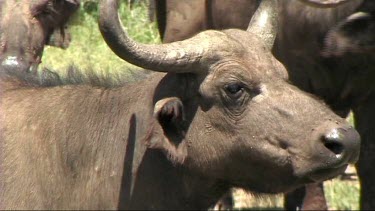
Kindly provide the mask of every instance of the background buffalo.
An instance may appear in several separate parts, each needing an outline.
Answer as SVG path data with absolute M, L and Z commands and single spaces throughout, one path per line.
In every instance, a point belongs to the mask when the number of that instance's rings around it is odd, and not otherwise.
M 29 73 L 36 74 L 38 66 L 41 62 L 41 59 L 45 45 L 50 45 L 62 48 L 67 48 L 71 39 L 70 35 L 66 29 L 66 24 L 71 15 L 78 9 L 80 0 L 61 0 L 57 1 L 53 0 L 2 0 L 0 3 L 0 68 L 15 71 L 22 73 Z
M 302 89 L 319 96 L 328 103 L 336 113 L 344 117 L 348 115 L 350 109 L 352 109 L 356 120 L 356 126 L 359 130 L 364 141 L 362 146 L 363 150 L 357 168 L 361 180 L 361 209 L 374 209 L 375 184 L 372 179 L 375 173 L 370 164 L 375 161 L 373 154 L 375 135 L 371 132 L 374 118 L 372 110 L 374 97 L 373 96 L 374 65 L 375 21 L 374 17 L 375 5 L 374 1 L 365 0 L 357 1 L 332 1 L 341 4 L 333 8 L 326 8 L 333 5 L 326 5 L 318 8 L 314 6 L 320 1 L 304 1 L 293 0 L 289 1 L 280 1 L 279 12 L 279 30 L 273 51 L 274 55 L 286 66 L 292 82 Z M 258 5 L 260 1 L 238 1 L 234 4 L 220 4 L 227 9 L 220 8 L 215 5 L 216 0 L 177 1 L 171 0 L 157 1 L 156 12 L 160 33 L 164 42 L 174 41 L 191 36 L 199 31 L 212 28 L 218 29 L 220 28 L 243 27 L 252 15 L 254 6 Z M 244 12 L 243 8 L 249 8 L 246 13 L 226 13 L 222 11 L 240 10 Z M 292 209 L 297 205 L 293 202 L 287 201 L 287 208 Z M 314 202 L 306 208 L 314 209 L 318 203 Z M 215 22 L 227 23 L 224 25 L 214 25 Z M 325 208 L 325 203 L 320 203 L 320 209 Z M 324 202 L 324 197 L 317 200 Z M 312 189 L 318 189 L 322 186 L 317 186 Z M 196 12 L 200 14 L 190 16 Z

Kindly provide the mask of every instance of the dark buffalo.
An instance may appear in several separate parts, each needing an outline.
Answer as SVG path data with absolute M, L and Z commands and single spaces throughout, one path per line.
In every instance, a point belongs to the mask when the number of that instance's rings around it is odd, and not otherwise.
M 168 44 L 154 45 L 139 44 L 130 39 L 123 30 L 117 14 L 118 2 L 114 0 L 101 1 L 99 26 L 107 43 L 118 56 L 135 65 L 155 71 L 148 79 L 114 88 L 85 85 L 72 85 L 45 87 L 4 74 L 1 80 L 10 82 L 5 84 L 0 97 L 1 161 L 0 181 L 2 191 L 0 197 L 3 209 L 206 209 L 232 187 L 241 187 L 255 192 L 274 193 L 287 191 L 307 183 L 321 181 L 335 176 L 343 171 L 349 163 L 356 162 L 359 152 L 359 135 L 345 120 L 336 115 L 320 101 L 286 82 L 287 76 L 285 68 L 272 56 L 270 49 L 275 32 L 267 20 L 263 26 L 256 17 L 249 28 L 257 34 L 240 30 L 207 31 L 187 40 Z M 259 14 L 267 13 L 271 2 L 266 2 L 260 6 Z M 275 14 L 269 13 L 269 20 L 275 20 Z M 16 80 L 16 85 L 8 85 Z
M 259 4 L 260 1 L 238 0 L 156 0 L 150 0 L 150 7 L 154 8 L 158 25 L 159 32 L 163 41 L 167 43 L 189 38 L 201 31 L 208 29 L 222 29 L 235 28 L 246 29 L 251 18 Z
M 375 118 L 371 108 L 375 100 L 372 83 L 375 79 L 375 1 L 366 0 L 350 1 L 331 1 L 335 4 L 342 3 L 335 8 L 311 7 L 321 3 L 320 0 L 313 1 L 305 0 L 300 1 L 295 0 L 291 1 L 281 1 L 280 10 L 280 23 L 279 31 L 273 51 L 276 56 L 286 67 L 293 83 L 304 90 L 319 96 L 325 100 L 336 113 L 345 117 L 351 108 L 354 114 L 356 125 L 364 139 L 362 147 L 363 152 L 357 166 L 361 184 L 361 209 L 375 209 L 375 185 L 373 181 L 375 173 L 370 164 L 375 162 L 374 150 L 375 144 L 373 140 L 375 136 L 372 132 Z M 244 15 L 242 19 L 237 17 L 241 22 L 229 22 L 220 28 L 227 28 L 236 27 L 240 25 L 244 26 L 253 12 L 253 8 L 247 5 L 251 2 L 256 5 L 257 1 L 244 1 L 232 5 L 227 11 L 234 10 L 233 6 L 240 8 L 250 7 L 247 14 L 237 13 L 230 13 L 217 17 L 204 15 L 205 19 L 200 15 L 195 15 L 198 19 L 188 16 L 188 11 L 181 12 L 187 16 L 177 22 L 167 17 L 177 16 L 174 12 L 180 13 L 179 7 L 169 7 L 163 21 L 163 10 L 157 12 L 159 24 L 165 42 L 176 41 L 181 37 L 185 38 L 197 33 L 201 30 L 209 29 L 205 26 L 200 28 L 194 26 L 205 23 L 209 18 L 225 19 L 230 20 L 235 15 Z M 312 192 L 318 193 L 321 185 L 311 186 Z M 194 24 L 180 21 L 188 20 L 194 18 Z M 175 0 L 168 0 L 167 4 L 177 4 Z M 295 206 L 287 205 L 288 210 Z M 204 6 L 204 0 L 199 0 Z M 183 5 L 183 0 L 179 3 Z M 311 5 L 303 4 L 307 2 Z M 207 8 L 203 11 L 211 10 Z
M 79 0 L 0 0 L 0 68 L 10 69 L 15 71 L 36 73 L 38 65 L 41 61 L 43 50 L 45 45 L 51 45 L 66 48 L 70 40 L 70 36 L 65 29 L 65 25 L 69 18 L 77 9 L 79 5 Z
M 361 185 L 361 200 L 360 205 L 361 209 L 375 209 L 375 185 L 374 181 L 375 173 L 371 163 L 375 162 L 375 134 L 371 131 L 375 131 L 374 125 L 375 114 L 373 110 L 375 102 L 375 95 L 373 81 L 375 81 L 375 55 L 374 51 L 375 27 L 374 13 L 375 9 L 375 1 L 352 1 L 332 9 L 326 9 L 309 7 L 297 1 L 282 1 L 280 16 L 280 29 L 275 45 L 274 54 L 286 67 L 289 73 L 291 81 L 300 88 L 323 98 L 336 113 L 344 117 L 351 109 L 354 115 L 356 127 L 359 131 L 362 139 L 361 153 L 357 168 Z

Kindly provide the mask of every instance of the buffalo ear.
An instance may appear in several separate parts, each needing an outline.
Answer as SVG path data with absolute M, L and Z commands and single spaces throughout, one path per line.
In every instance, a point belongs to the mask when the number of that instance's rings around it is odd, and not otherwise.
M 334 56 L 340 56 L 346 53 L 364 53 L 372 51 L 375 51 L 375 18 L 374 14 L 362 12 L 358 12 L 351 15 L 341 22 L 335 27 L 329 31 L 325 39 L 323 48 L 322 55 L 327 57 Z
M 148 148 L 155 149 L 159 149 L 163 151 L 171 161 L 175 164 L 182 164 L 187 156 L 187 149 L 186 144 L 184 140 L 185 134 L 185 130 L 183 129 L 184 115 L 183 105 L 181 100 L 175 97 L 171 97 L 160 100 L 155 104 L 154 111 L 154 117 L 153 121 L 152 121 L 145 139 Z

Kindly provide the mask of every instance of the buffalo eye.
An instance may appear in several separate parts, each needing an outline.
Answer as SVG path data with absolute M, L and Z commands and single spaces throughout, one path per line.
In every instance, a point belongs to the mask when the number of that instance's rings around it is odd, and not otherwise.
M 244 91 L 244 86 L 240 83 L 232 83 L 230 84 L 229 84 L 224 87 L 226 92 L 228 96 L 235 98 L 237 98 L 241 96 Z

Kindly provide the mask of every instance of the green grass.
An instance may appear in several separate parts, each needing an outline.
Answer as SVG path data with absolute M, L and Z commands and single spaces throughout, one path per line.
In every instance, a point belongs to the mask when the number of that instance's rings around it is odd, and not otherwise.
M 82 0 L 82 6 L 71 22 L 70 29 L 72 36 L 72 41 L 69 48 L 65 50 L 53 47 L 46 47 L 43 57 L 43 62 L 40 68 L 46 67 L 63 75 L 67 67 L 73 64 L 77 66 L 84 71 L 90 69 L 98 73 L 103 72 L 115 73 L 121 71 L 127 71 L 129 68 L 134 67 L 120 59 L 111 51 L 102 38 L 97 25 L 98 14 L 96 1 L 92 0 Z M 155 23 L 150 23 L 148 19 L 147 10 L 147 5 L 142 1 L 137 1 L 141 3 L 135 5 L 131 10 L 127 4 L 122 4 L 120 8 L 121 19 L 131 37 L 136 40 L 143 43 L 159 43 L 159 37 Z M 325 183 L 326 196 L 329 204 L 329 208 L 335 210 L 354 210 L 358 209 L 358 204 L 359 186 L 357 181 L 343 181 L 336 179 Z M 241 191 L 237 190 L 235 194 L 236 209 L 246 209 L 253 208 L 266 210 L 269 209 L 281 209 L 283 200 L 281 195 L 269 197 L 268 196 L 254 197 Z M 349 122 L 353 122 L 351 116 Z

